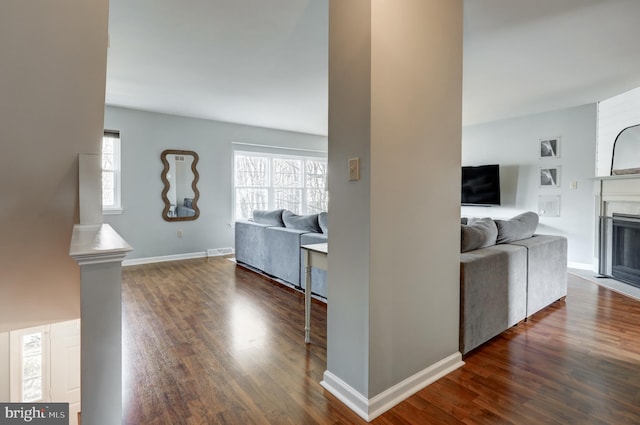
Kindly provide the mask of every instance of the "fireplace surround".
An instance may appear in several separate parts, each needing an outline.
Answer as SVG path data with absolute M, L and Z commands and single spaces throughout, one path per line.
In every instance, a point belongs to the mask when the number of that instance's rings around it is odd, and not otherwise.
M 600 224 L 599 229 L 598 272 L 602 275 L 640 288 L 640 175 L 612 176 L 600 178 Z
M 604 258 L 601 259 L 601 268 L 600 273 L 604 275 L 609 276 L 619 281 L 640 287 L 640 215 L 622 214 L 615 213 L 610 217 L 601 217 L 601 240 L 603 244 L 600 251 Z

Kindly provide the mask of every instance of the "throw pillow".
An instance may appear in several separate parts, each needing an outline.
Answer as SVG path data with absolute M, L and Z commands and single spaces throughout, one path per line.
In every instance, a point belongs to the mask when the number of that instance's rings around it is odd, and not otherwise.
M 194 208 L 192 207 L 193 199 L 191 198 L 184 198 L 184 200 L 183 205 L 187 208 Z
M 319 214 L 318 215 L 318 222 L 319 226 L 324 234 L 328 234 L 328 214 L 327 212 L 323 212 Z
M 285 227 L 294 229 L 299 230 L 317 233 L 323 233 L 318 223 L 318 214 L 306 215 L 298 215 L 288 210 L 284 210 L 282 214 L 282 218 L 284 222 Z
M 538 214 L 531 212 L 526 212 L 507 220 L 496 220 L 496 223 L 498 231 L 497 243 L 509 243 L 515 241 L 529 238 L 533 235 L 537 228 L 539 219 Z
M 284 210 L 282 209 L 269 211 L 265 210 L 253 210 L 253 220 L 257 223 L 269 225 L 273 226 L 284 227 L 284 223 L 282 217 Z
M 495 222 L 490 218 L 470 218 L 467 225 L 461 223 L 461 252 L 465 252 L 493 245 L 496 243 L 498 232 Z

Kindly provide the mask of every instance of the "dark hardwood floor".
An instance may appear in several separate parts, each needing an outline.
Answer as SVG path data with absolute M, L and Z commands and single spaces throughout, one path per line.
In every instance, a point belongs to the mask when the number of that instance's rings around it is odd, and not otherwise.
M 304 302 L 302 294 L 293 292 L 219 257 L 128 267 L 123 272 L 123 374 L 124 424 L 366 424 L 318 384 L 326 367 L 326 305 L 317 302 L 313 304 L 312 345 L 304 345 Z M 467 356 L 464 366 L 417 393 L 372 422 L 378 424 L 640 424 L 640 303 L 570 274 L 567 301 L 558 302 L 533 316 L 528 322 L 512 328 Z

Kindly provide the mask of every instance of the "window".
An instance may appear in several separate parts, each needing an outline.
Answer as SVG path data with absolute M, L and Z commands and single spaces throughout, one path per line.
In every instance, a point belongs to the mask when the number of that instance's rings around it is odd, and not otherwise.
M 27 402 L 35 402 L 43 400 L 43 349 L 43 332 L 36 332 L 22 336 L 23 367 L 22 368 L 22 401 Z
M 234 152 L 234 175 L 235 219 L 250 219 L 254 209 L 287 209 L 297 214 L 312 214 L 328 210 L 328 194 L 325 187 L 326 183 L 327 163 L 326 158 L 318 157 L 274 154 L 270 153 L 241 151 Z
M 49 350 L 49 326 L 44 326 L 10 332 L 10 367 L 12 376 L 11 383 L 10 397 L 12 402 L 35 402 L 48 401 L 49 375 L 50 367 L 48 354 Z
M 119 213 L 123 210 L 121 208 L 120 163 L 120 135 L 118 131 L 105 130 L 102 145 L 102 191 L 103 213 Z

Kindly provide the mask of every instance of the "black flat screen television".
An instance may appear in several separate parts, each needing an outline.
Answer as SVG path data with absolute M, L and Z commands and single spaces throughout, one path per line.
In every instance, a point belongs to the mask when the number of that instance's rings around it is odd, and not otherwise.
M 472 166 L 462 166 L 462 190 L 461 201 L 462 205 L 500 205 L 500 188 L 499 165 L 494 165 Z

